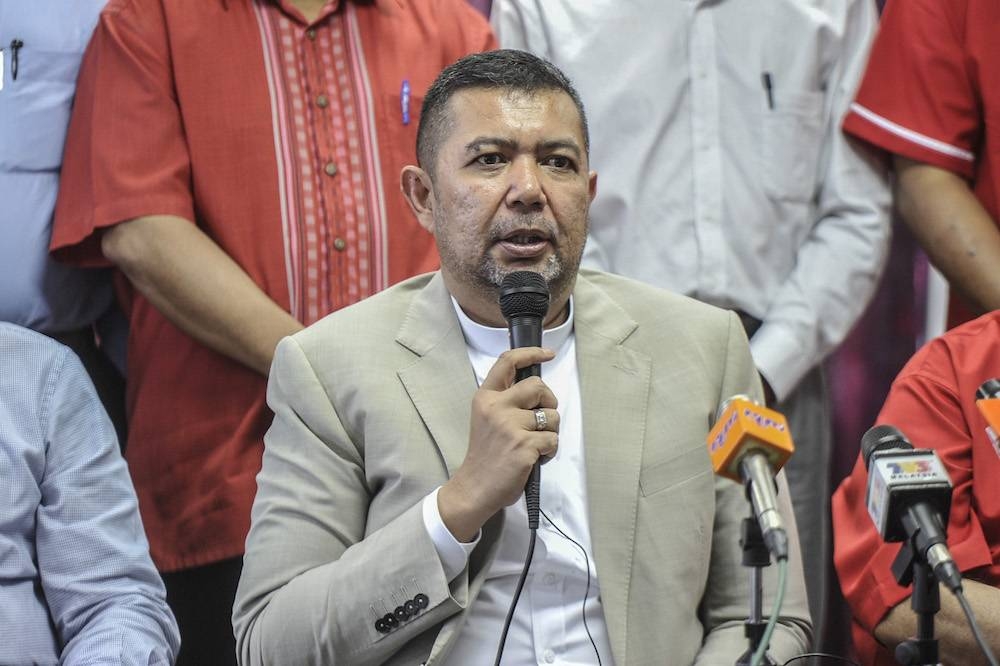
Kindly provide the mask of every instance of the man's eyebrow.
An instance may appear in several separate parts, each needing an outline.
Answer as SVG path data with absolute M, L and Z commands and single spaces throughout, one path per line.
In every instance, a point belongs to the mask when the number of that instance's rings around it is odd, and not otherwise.
M 511 151 L 519 149 L 519 144 L 512 139 L 497 137 L 481 136 L 475 138 L 466 144 L 465 149 L 466 153 L 476 153 L 485 146 L 501 148 Z M 546 153 L 561 149 L 571 151 L 576 158 L 580 158 L 582 152 L 577 142 L 570 139 L 556 139 L 541 143 L 538 147 L 538 151 Z
M 483 146 L 487 146 L 503 148 L 509 150 L 516 150 L 519 144 L 514 140 L 500 137 L 478 136 L 465 145 L 465 151 L 471 153 L 478 152 Z
M 573 153 L 575 157 L 579 159 L 581 156 L 582 152 L 577 142 L 569 139 L 562 139 L 543 142 L 539 147 L 542 152 L 550 152 L 561 149 L 567 150 Z

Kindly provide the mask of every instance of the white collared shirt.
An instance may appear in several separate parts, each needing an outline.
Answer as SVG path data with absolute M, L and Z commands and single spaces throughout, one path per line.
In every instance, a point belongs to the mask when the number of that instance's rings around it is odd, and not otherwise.
M 571 301 L 570 314 L 564 324 L 543 332 L 543 345 L 557 352 L 553 360 L 542 365 L 542 378 L 559 400 L 560 429 L 558 453 L 541 468 L 541 510 L 585 551 L 561 535 L 543 515 L 531 566 L 508 636 L 502 663 L 509 665 L 538 664 L 597 664 L 597 659 L 581 617 L 585 606 L 588 629 L 600 653 L 602 665 L 613 664 L 589 533 L 585 463 L 583 446 L 581 404 Z M 505 511 L 504 527 L 496 555 L 453 648 L 444 663 L 463 666 L 492 665 L 503 625 L 527 553 L 529 534 L 523 498 Z M 500 354 L 510 348 L 507 329 L 485 327 L 470 320 L 453 300 L 464 333 L 471 362 L 480 385 Z M 469 555 L 478 542 L 460 544 L 442 523 L 437 507 L 437 490 L 423 501 L 423 520 L 436 546 L 449 582 L 465 568 Z

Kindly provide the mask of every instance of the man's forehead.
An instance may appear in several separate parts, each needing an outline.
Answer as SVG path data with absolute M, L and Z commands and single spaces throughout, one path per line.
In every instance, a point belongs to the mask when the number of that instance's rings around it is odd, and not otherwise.
M 493 136 L 511 141 L 520 133 L 542 134 L 546 142 L 556 141 L 576 144 L 582 152 L 583 146 L 582 125 L 578 109 L 569 95 L 558 89 L 544 89 L 529 91 L 501 88 L 468 88 L 456 92 L 449 101 L 448 109 L 451 128 L 463 144 L 467 144 L 479 136 Z

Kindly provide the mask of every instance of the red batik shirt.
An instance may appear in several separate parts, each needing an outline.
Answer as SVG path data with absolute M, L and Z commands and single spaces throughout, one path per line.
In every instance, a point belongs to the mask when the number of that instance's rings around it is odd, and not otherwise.
M 495 47 L 487 22 L 462 0 L 378 0 L 372 4 L 330 0 L 318 19 L 309 25 L 288 0 L 110 0 L 83 62 L 68 139 L 52 243 L 56 255 L 81 265 L 106 265 L 99 246 L 102 228 L 145 215 L 176 215 L 195 223 L 246 271 L 267 295 L 306 324 L 407 277 L 438 266 L 432 237 L 416 223 L 398 188 L 402 166 L 415 163 L 415 139 L 423 93 L 442 68 L 465 54 Z M 169 323 L 143 296 L 124 287 L 130 307 L 128 458 L 154 560 L 165 571 L 194 567 L 242 554 L 270 411 L 265 407 L 265 379 L 242 365 L 204 347 Z

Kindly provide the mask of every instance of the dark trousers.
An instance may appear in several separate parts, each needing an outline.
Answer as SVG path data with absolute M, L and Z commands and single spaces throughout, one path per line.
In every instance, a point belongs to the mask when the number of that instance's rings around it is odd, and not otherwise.
M 242 558 L 237 557 L 208 565 L 180 571 L 162 574 L 167 594 L 167 601 L 178 623 L 181 639 L 181 647 L 176 666 L 236 666 L 236 648 L 231 619 L 236 590 L 242 567 Z

